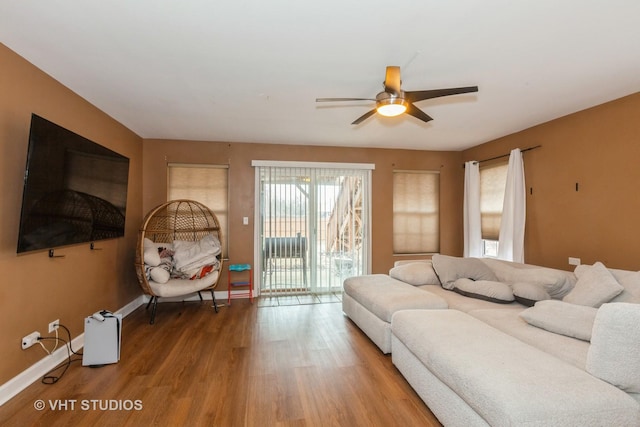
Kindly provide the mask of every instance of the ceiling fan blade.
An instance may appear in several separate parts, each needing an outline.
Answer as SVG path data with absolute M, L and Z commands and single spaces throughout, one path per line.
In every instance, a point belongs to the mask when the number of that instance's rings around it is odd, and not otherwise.
M 404 94 L 406 100 L 410 102 L 415 102 L 428 99 L 445 96 L 467 93 L 479 91 L 477 86 L 471 86 L 469 87 L 465 87 L 442 89 L 431 90 L 415 91 L 406 91 Z
M 352 125 L 356 125 L 362 122 L 371 116 L 376 113 L 376 109 L 374 109 L 369 111 L 357 119 L 353 122 L 352 121 Z
M 410 103 L 409 104 L 407 108 L 406 113 L 423 121 L 426 122 L 433 120 L 433 118 L 428 115 L 414 105 Z
M 384 84 L 385 92 L 391 93 L 396 95 L 400 95 L 401 91 L 401 83 L 400 66 L 387 66 Z
M 365 98 L 316 98 L 316 102 L 329 102 L 348 101 L 375 101 L 375 99 Z

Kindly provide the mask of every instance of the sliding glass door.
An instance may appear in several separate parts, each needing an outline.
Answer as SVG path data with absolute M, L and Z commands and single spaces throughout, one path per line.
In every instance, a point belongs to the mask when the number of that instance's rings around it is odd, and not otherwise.
M 290 294 L 339 292 L 346 277 L 363 274 L 369 272 L 369 200 L 371 165 L 306 164 L 283 162 L 256 162 L 257 206 L 259 222 L 257 230 L 260 290 L 261 294 L 280 295 Z

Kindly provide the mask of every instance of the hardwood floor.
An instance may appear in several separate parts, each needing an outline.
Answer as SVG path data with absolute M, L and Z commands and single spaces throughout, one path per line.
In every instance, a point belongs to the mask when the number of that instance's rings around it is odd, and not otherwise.
M 341 303 L 270 307 L 261 307 L 246 300 L 234 300 L 231 307 L 222 307 L 217 315 L 208 303 L 164 303 L 159 305 L 155 325 L 148 325 L 148 314 L 143 306 L 124 319 L 120 363 L 92 369 L 75 362 L 55 385 L 34 384 L 0 408 L 0 425 L 7 426 L 136 426 L 140 425 L 171 426 L 440 426 L 437 420 L 392 364 L 390 356 L 386 356 L 341 312 Z M 44 401 L 46 409 L 38 411 L 34 408 L 38 399 Z M 66 409 L 50 406 L 67 402 Z

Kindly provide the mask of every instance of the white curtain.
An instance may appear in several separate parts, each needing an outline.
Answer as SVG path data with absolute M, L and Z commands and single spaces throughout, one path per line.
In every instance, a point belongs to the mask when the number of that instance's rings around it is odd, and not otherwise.
M 481 219 L 480 208 L 480 186 L 479 163 L 476 161 L 470 161 L 465 163 L 464 200 L 463 212 L 464 218 L 464 257 L 482 257 Z
M 505 260 L 519 262 L 524 262 L 524 240 L 526 208 L 526 202 L 525 198 L 526 194 L 522 154 L 520 149 L 515 148 L 510 154 L 507 176 L 503 209 L 500 229 L 499 242 L 498 257 Z

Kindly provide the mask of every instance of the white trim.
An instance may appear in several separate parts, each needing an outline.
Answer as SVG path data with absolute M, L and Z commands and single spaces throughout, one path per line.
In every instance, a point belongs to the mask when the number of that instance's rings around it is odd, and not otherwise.
M 210 168 L 225 169 L 229 169 L 229 164 L 211 164 L 189 163 L 177 163 L 169 162 L 168 164 L 167 162 L 167 167 L 171 167 L 194 168 Z
M 261 160 L 252 160 L 252 167 L 281 167 L 298 168 L 302 167 L 313 168 L 340 169 L 356 169 L 375 170 L 375 164 L 369 163 L 349 163 L 327 162 L 314 162 L 292 161 L 283 161 Z
M 17 395 L 29 386 L 40 379 L 48 372 L 66 360 L 68 356 L 68 345 L 60 348 L 50 355 L 43 358 L 31 366 L 0 386 L 0 407 L 8 401 Z M 145 295 L 141 295 L 114 313 L 121 314 L 125 317 L 129 315 L 139 307 L 149 301 L 149 296 Z M 71 341 L 71 347 L 76 351 L 84 347 L 84 333 L 81 333 Z M 224 301 L 224 303 L 218 303 L 218 307 L 224 307 L 227 300 L 227 291 L 215 291 L 216 301 Z M 200 298 L 196 295 L 190 298 L 183 298 L 178 301 L 196 301 Z M 210 293 L 206 292 L 202 295 L 204 300 L 211 300 Z M 162 298 L 162 302 L 169 302 L 172 298 Z
M 254 219 L 253 223 L 254 231 L 253 243 L 254 241 L 253 268 L 253 288 L 254 297 L 258 297 L 260 295 L 262 284 L 262 264 L 261 266 L 262 249 L 260 233 L 260 220 L 261 216 L 260 207 L 260 170 L 256 168 L 254 175 Z
M 364 267 L 365 274 L 369 275 L 372 274 L 372 219 L 372 174 L 370 170 L 367 174 L 367 202 L 366 213 L 367 217 L 365 219 L 367 226 L 366 234 L 365 239 L 367 248 L 366 249 L 367 254 L 366 259 L 366 264 Z
M 41 378 L 48 372 L 66 360 L 69 354 L 67 350 L 69 344 L 60 348 L 50 355 L 43 358 L 5 383 L 0 386 L 0 407 L 33 383 L 37 381 Z M 144 296 L 140 296 L 115 312 L 121 314 L 125 317 L 130 314 L 141 305 L 145 303 Z M 84 333 L 81 333 L 71 341 L 71 347 L 75 350 L 82 348 L 84 344 Z
M 17 395 L 29 386 L 40 379 L 48 372 L 64 361 L 68 356 L 67 350 L 68 345 L 60 348 L 50 355 L 45 357 L 5 383 L 0 388 L 0 407 Z M 76 350 L 82 348 L 84 343 L 84 334 L 81 334 L 71 341 L 71 346 Z

